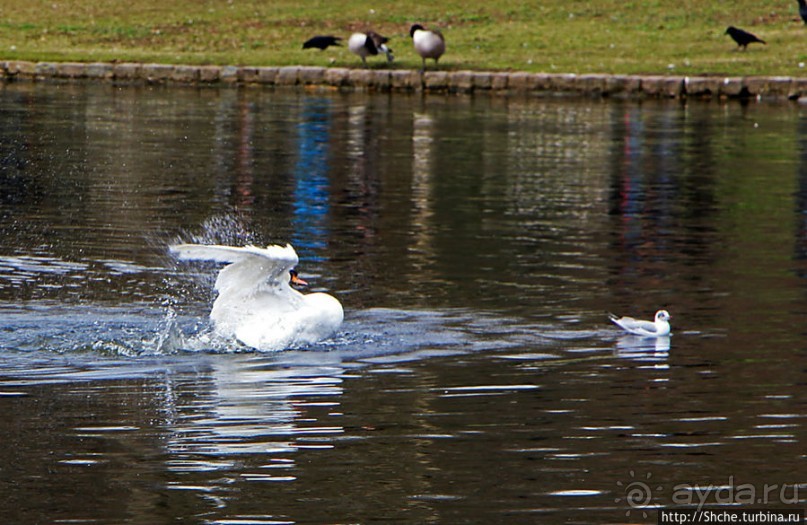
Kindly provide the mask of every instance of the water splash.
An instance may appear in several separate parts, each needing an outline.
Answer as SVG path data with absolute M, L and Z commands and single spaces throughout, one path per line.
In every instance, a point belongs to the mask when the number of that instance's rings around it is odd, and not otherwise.
M 238 214 L 227 214 L 210 217 L 202 223 L 200 231 L 190 234 L 187 242 L 202 244 L 219 244 L 236 246 L 240 246 L 250 244 L 262 244 L 260 237 L 249 228 L 246 218 Z

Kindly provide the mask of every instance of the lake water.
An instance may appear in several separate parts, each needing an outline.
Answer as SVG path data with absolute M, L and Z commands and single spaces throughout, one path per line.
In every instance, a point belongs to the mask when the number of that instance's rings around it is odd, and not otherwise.
M 702 502 L 713 507 L 804 508 L 807 497 L 807 108 L 790 104 L 699 103 L 347 94 L 323 92 L 37 84 L 0 85 L 0 488 L 0 515 L 5 523 L 191 523 L 228 524 L 327 523 L 655 523 L 658 508 L 692 509 Z M 342 300 L 347 319 L 336 337 L 308 348 L 261 354 L 213 336 L 208 320 L 216 267 L 174 262 L 166 246 L 177 242 L 292 243 L 300 255 L 299 271 L 315 290 L 326 290 Z M 624 336 L 607 320 L 606 311 L 649 318 L 662 307 L 672 314 L 673 336 L 657 341 Z

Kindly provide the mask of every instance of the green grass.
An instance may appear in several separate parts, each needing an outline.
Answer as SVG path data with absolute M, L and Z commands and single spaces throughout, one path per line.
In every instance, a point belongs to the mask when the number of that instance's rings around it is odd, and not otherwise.
M 0 10 L 0 60 L 65 61 L 133 61 L 194 64 L 358 66 L 359 61 L 344 48 L 322 51 L 301 49 L 302 41 L 315 34 L 334 34 L 347 37 L 352 31 L 371 28 L 389 37 L 396 56 L 396 67 L 413 68 L 421 66 L 407 33 L 412 22 L 442 29 L 449 48 L 440 65 L 445 69 L 520 70 L 533 72 L 758 75 L 807 75 L 807 28 L 798 17 L 796 1 L 737 0 L 732 2 L 700 0 L 663 1 L 577 0 L 547 0 L 517 3 L 509 0 L 419 2 L 403 0 L 381 4 L 317 0 L 138 0 L 132 3 L 119 0 L 3 0 Z M 742 53 L 723 32 L 729 24 L 744 28 L 768 41 L 768 46 L 752 46 Z M 381 57 L 373 61 L 373 67 L 386 67 Z

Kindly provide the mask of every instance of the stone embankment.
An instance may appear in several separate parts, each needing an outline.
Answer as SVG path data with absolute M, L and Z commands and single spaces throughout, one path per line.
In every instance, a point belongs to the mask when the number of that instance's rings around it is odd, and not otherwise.
M 88 63 L 0 61 L 0 81 L 49 81 L 98 80 L 130 84 L 307 86 L 379 91 L 454 93 L 484 93 L 593 96 L 598 97 L 651 98 L 760 98 L 800 100 L 807 101 L 807 78 L 789 77 L 655 76 L 650 75 L 558 74 L 514 72 L 456 71 L 428 71 L 384 69 L 357 69 L 333 67 L 288 66 L 282 67 L 199 66 L 129 63 Z

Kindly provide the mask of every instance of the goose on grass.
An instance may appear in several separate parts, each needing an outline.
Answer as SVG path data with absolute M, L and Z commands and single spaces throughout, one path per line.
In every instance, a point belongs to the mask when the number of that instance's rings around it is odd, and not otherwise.
M 428 30 L 419 24 L 413 24 L 410 29 L 410 35 L 413 40 L 413 44 L 416 51 L 422 59 L 422 67 L 421 71 L 425 70 L 426 63 L 426 59 L 433 59 L 436 65 L 446 49 L 445 39 L 441 32 L 437 30 Z
M 352 34 L 348 41 L 348 49 L 353 53 L 360 57 L 364 66 L 367 67 L 366 57 L 370 56 L 376 56 L 380 53 L 384 53 L 389 63 L 393 62 L 394 58 L 392 50 L 386 45 L 389 39 L 373 31 L 359 32 Z

